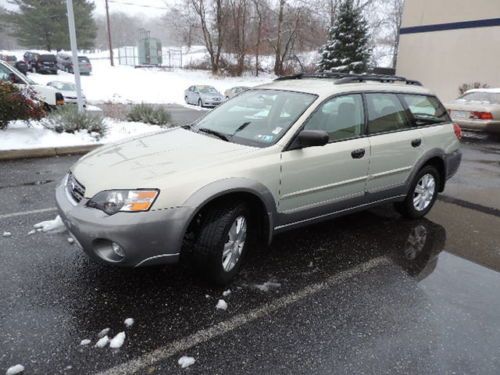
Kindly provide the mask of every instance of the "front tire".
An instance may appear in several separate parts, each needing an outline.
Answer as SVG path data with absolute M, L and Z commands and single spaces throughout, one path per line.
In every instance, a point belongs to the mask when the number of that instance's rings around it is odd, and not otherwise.
M 198 106 L 202 108 L 203 107 L 203 103 L 201 97 L 198 101 Z
M 395 205 L 396 209 L 405 217 L 415 219 L 424 217 L 432 208 L 437 198 L 438 193 L 438 189 L 440 185 L 440 176 L 435 167 L 429 165 L 422 168 L 415 177 L 410 187 L 409 192 L 404 201 Z
M 203 216 L 199 231 L 194 241 L 191 256 L 194 267 L 209 281 L 219 285 L 223 285 L 227 284 L 238 274 L 249 247 L 249 242 L 253 234 L 253 226 L 250 213 L 246 205 L 240 202 L 236 202 L 213 207 L 208 209 Z

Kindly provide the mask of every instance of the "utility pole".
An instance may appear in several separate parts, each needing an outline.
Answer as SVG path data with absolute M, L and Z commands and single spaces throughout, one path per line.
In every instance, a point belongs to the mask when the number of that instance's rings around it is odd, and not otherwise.
M 75 24 L 73 6 L 73 0 L 66 0 L 69 31 L 70 41 L 72 53 L 72 57 L 73 71 L 75 79 L 77 97 L 78 111 L 82 113 L 84 109 L 83 104 L 83 100 L 81 86 L 79 65 Z
M 112 43 L 111 33 L 110 22 L 109 11 L 108 0 L 105 0 L 106 15 L 107 23 L 108 43 L 110 55 L 110 60 L 111 66 L 114 66 L 113 52 Z

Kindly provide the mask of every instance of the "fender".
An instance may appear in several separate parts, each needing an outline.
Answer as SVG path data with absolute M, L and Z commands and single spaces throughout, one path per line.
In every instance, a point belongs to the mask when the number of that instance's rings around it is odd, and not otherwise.
M 267 241 L 269 245 L 272 240 L 274 227 L 277 214 L 275 198 L 268 188 L 263 184 L 253 180 L 245 178 L 228 178 L 208 184 L 197 191 L 181 205 L 193 208 L 189 220 L 185 223 L 184 234 L 187 230 L 189 225 L 193 219 L 206 204 L 213 200 L 226 194 L 242 192 L 243 193 L 249 193 L 257 197 L 263 204 L 266 210 L 267 222 L 266 228 L 267 230 Z
M 446 161 L 447 155 L 443 149 L 435 148 L 428 151 L 422 155 L 413 168 L 413 169 L 409 176 L 405 182 L 406 190 L 407 192 L 410 185 L 414 179 L 419 170 L 431 159 L 437 157 L 442 160 L 445 167 L 444 180 L 443 178 L 442 185 L 440 191 L 444 190 L 444 186 L 446 181 L 447 171 L 446 172 L 447 165 Z

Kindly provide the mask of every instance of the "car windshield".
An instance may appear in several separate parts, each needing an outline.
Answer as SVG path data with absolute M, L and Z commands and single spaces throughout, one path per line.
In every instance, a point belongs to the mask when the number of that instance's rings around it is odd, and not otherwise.
M 472 93 L 467 93 L 458 99 L 458 101 L 478 102 L 482 102 L 492 104 L 500 104 L 500 93 L 482 92 L 470 92 Z
M 208 94 L 218 94 L 218 92 L 215 88 L 208 86 L 200 86 L 202 87 L 198 87 L 198 88 L 201 93 Z
M 192 130 L 208 133 L 217 134 L 229 141 L 236 143 L 259 147 L 266 147 L 275 143 L 282 137 L 298 118 L 315 100 L 317 96 L 310 94 L 277 90 L 261 90 L 247 91 L 217 108 L 193 125 Z

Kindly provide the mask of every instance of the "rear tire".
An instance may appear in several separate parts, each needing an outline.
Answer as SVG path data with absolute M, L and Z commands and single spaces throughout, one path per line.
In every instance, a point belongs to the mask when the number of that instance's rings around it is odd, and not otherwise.
M 203 103 L 201 97 L 198 101 L 198 105 L 199 107 L 203 107 Z
M 395 205 L 396 210 L 403 216 L 407 218 L 415 219 L 424 217 L 432 208 L 437 198 L 440 184 L 440 176 L 435 167 L 429 165 L 424 167 L 418 172 L 410 186 L 409 192 L 404 201 L 396 204 Z
M 254 233 L 250 212 L 245 204 L 241 202 L 228 202 L 227 204 L 211 207 L 204 213 L 198 233 L 194 241 L 190 256 L 192 264 L 199 273 L 211 282 L 220 285 L 228 284 L 238 273 L 240 269 Z

